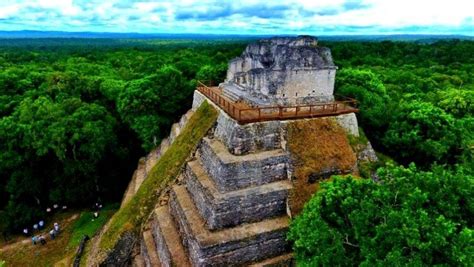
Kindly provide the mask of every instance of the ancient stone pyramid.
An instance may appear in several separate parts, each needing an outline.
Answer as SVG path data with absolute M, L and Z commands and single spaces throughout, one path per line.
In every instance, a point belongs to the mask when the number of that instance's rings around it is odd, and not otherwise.
M 149 228 L 142 232 L 140 255 L 134 260 L 135 265 L 158 266 L 269 266 L 273 264 L 287 265 L 291 264 L 292 254 L 286 238 L 291 212 L 288 208 L 288 195 L 294 184 L 291 182 L 293 165 L 290 152 L 287 147 L 287 127 L 290 121 L 267 121 L 244 124 L 240 124 L 201 92 L 195 91 L 194 95 L 193 110 L 197 109 L 204 100 L 210 103 L 220 112 L 216 125 L 201 142 L 195 154 L 190 156 L 179 182 L 170 188 L 169 200 L 166 204 L 158 203 L 149 224 Z M 239 84 L 235 74 L 243 76 L 249 73 L 269 72 L 265 79 L 272 77 L 274 71 L 281 74 L 280 67 L 285 65 L 289 72 L 301 71 L 315 83 L 299 87 L 332 94 L 333 87 L 319 91 L 317 87 L 322 77 L 310 78 L 315 72 L 324 71 L 328 79 L 333 79 L 331 72 L 336 69 L 332 62 L 329 50 L 316 48 L 316 42 L 313 37 L 292 38 L 274 39 L 249 46 L 244 53 L 244 58 L 250 58 L 248 62 L 262 62 L 248 69 L 236 71 L 236 62 L 243 62 L 241 58 L 230 62 L 230 72 L 225 86 L 236 83 L 242 97 L 250 96 L 259 98 L 257 93 L 252 95 L 251 90 L 283 99 L 285 103 L 297 103 L 298 97 L 293 97 L 288 101 L 284 100 L 288 95 L 282 96 L 294 79 L 288 79 L 280 84 L 276 83 L 274 94 L 247 83 L 246 87 Z M 354 113 L 335 116 L 330 118 L 349 134 L 358 135 L 357 120 Z M 292 52 L 292 57 L 285 57 L 288 61 L 305 58 L 307 54 L 312 65 L 284 61 L 279 52 Z M 255 55 L 262 55 L 274 58 L 264 58 Z M 331 80 L 326 86 L 334 86 Z M 279 66 L 275 66 L 273 62 L 278 62 Z M 317 120 L 322 118 L 308 119 Z

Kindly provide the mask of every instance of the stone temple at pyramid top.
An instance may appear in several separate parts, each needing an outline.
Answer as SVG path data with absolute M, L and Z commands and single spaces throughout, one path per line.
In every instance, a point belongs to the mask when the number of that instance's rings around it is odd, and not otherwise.
M 224 95 L 235 101 L 239 100 L 256 107 L 273 106 L 277 105 L 281 106 L 315 104 L 334 100 L 333 94 L 336 70 L 329 48 L 318 46 L 317 38 L 310 36 L 299 36 L 297 37 L 278 37 L 262 40 L 248 45 L 242 54 L 229 62 L 226 80 L 219 85 Z

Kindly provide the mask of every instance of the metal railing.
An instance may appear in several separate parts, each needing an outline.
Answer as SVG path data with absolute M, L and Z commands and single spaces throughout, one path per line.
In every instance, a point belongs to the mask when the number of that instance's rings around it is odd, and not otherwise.
M 212 101 L 240 124 L 274 120 L 285 120 L 318 117 L 333 116 L 350 113 L 357 112 L 357 102 L 355 99 L 345 98 L 340 101 L 326 102 L 309 105 L 287 106 L 283 106 L 244 108 L 236 103 L 222 96 L 221 93 L 199 81 L 198 82 L 197 90 L 203 94 Z

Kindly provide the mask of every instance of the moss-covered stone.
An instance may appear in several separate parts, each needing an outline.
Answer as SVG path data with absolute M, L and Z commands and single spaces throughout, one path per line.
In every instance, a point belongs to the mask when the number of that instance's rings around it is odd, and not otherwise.
M 159 191 L 176 178 L 184 165 L 188 156 L 195 150 L 199 142 L 214 124 L 217 118 L 217 111 L 205 101 L 192 117 L 186 126 L 170 147 L 152 169 L 148 177 L 143 183 L 138 191 L 132 199 L 112 217 L 107 227 L 107 231 L 102 235 L 99 245 L 102 254 L 109 255 L 113 254 L 114 249 L 118 246 L 123 250 L 121 241 L 124 237 L 128 240 L 132 240 L 129 235 L 137 236 L 142 225 L 153 210 L 155 204 L 159 196 Z

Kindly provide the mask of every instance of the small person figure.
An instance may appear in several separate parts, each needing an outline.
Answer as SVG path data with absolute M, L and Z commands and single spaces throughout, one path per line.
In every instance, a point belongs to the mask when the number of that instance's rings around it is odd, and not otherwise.
M 33 245 L 36 245 L 36 243 L 38 240 L 37 236 L 32 236 L 32 241 Z
M 28 236 L 29 230 L 28 232 L 28 228 L 24 228 L 23 231 L 24 235 Z
M 60 228 L 58 223 L 54 223 L 54 228 L 55 234 L 58 234 L 60 232 Z
M 47 213 L 50 213 L 51 212 L 51 208 L 49 206 L 46 210 Z
M 34 230 L 38 230 L 38 224 L 34 224 L 33 227 Z
M 56 235 L 55 230 L 53 229 L 49 231 L 50 236 L 52 240 L 54 240 Z
M 44 245 L 46 244 L 46 241 L 42 235 L 40 235 L 39 238 L 38 238 L 41 244 Z
M 99 212 L 97 211 L 96 210 L 93 214 L 94 218 L 97 219 L 99 215 Z
M 62 207 L 62 210 L 66 210 L 67 208 L 66 204 L 65 206 L 64 204 Z
M 53 207 L 55 209 L 57 209 L 58 208 L 58 204 L 54 204 Z
M 43 229 L 44 225 L 44 221 L 42 220 L 40 220 L 38 224 L 39 228 L 39 229 Z

